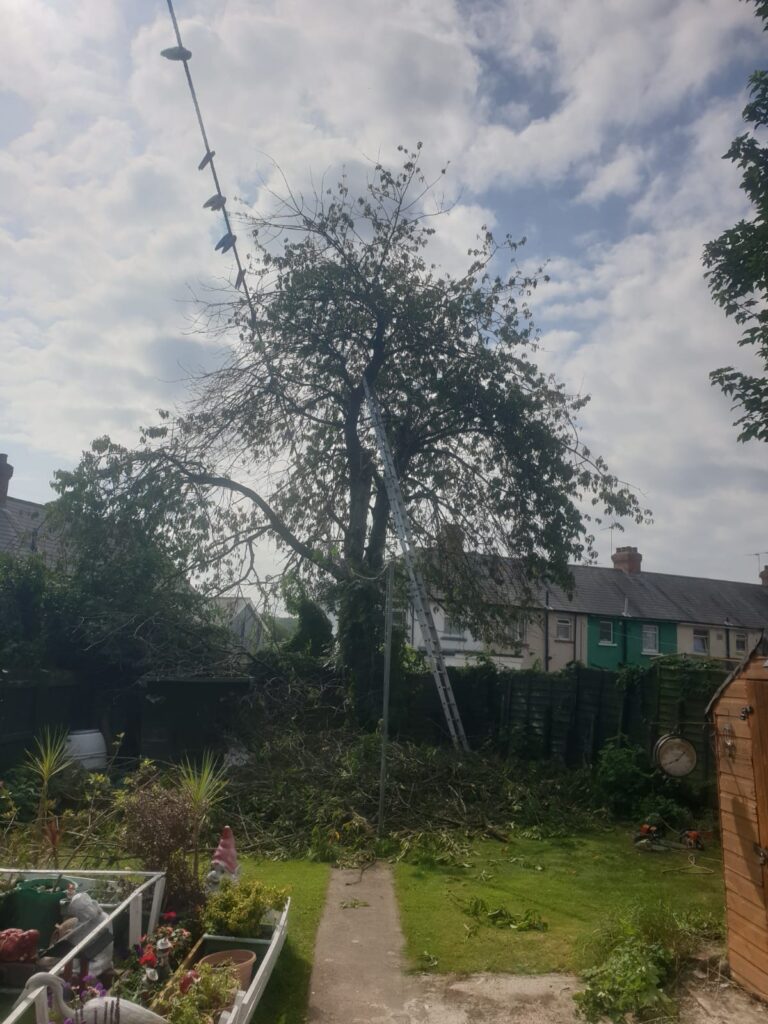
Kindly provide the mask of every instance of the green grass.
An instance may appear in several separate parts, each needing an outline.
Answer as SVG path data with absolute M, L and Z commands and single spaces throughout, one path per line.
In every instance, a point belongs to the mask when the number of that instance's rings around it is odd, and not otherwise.
M 254 1018 L 254 1024 L 301 1024 L 306 1018 L 310 976 L 312 967 L 315 936 L 324 904 L 330 869 L 328 865 L 301 861 L 272 862 L 241 858 L 242 877 L 256 877 L 268 884 L 287 887 L 292 899 L 288 922 L 288 936 Z
M 507 845 L 492 840 L 475 843 L 466 867 L 423 866 L 401 863 L 396 866 L 395 879 L 409 958 L 414 968 L 424 968 L 423 953 L 438 959 L 434 969 L 440 972 L 472 973 L 480 971 L 530 973 L 578 970 L 585 943 L 607 916 L 634 902 L 667 900 L 677 909 L 696 909 L 722 916 L 724 902 L 720 853 L 717 848 L 700 855 L 699 863 L 715 870 L 711 876 L 667 870 L 687 865 L 686 853 L 637 853 L 628 834 L 614 831 L 570 839 L 514 840 Z M 529 909 L 537 911 L 548 924 L 548 931 L 517 932 L 481 925 L 473 936 L 467 933 L 474 921 L 458 905 L 475 897 L 483 899 L 490 910 L 502 905 L 517 916 Z

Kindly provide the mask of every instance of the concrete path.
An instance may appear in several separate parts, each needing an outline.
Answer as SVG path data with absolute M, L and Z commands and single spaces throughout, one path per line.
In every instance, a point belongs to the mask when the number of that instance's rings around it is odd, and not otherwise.
M 407 975 L 403 940 L 391 872 L 388 866 L 379 862 L 361 875 L 358 870 L 333 870 L 325 908 L 319 927 L 310 987 L 309 1024 L 509 1024 L 573 1024 L 576 1020 L 572 995 L 577 986 L 576 979 L 561 974 L 531 977 L 508 975 Z
M 404 974 L 402 956 L 403 942 L 391 873 L 386 865 L 378 862 L 360 875 L 360 870 L 332 870 L 325 907 L 316 938 L 314 965 L 310 985 L 309 1024 L 373 1024 L 380 1021 L 405 1023 L 404 1008 L 409 996 L 410 978 Z M 366 905 L 345 908 L 344 904 L 353 901 Z

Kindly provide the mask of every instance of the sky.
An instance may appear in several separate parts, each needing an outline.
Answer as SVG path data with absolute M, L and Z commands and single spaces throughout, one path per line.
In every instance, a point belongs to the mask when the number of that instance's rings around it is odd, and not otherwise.
M 176 9 L 225 193 L 257 208 L 281 169 L 294 188 L 375 159 L 395 164 L 398 144 L 424 143 L 424 167 L 436 170 L 450 160 L 446 187 L 454 205 L 438 231 L 437 251 L 446 268 L 458 270 L 480 224 L 527 240 L 525 260 L 547 261 L 551 280 L 534 295 L 533 309 L 541 334 L 540 361 L 574 392 L 593 396 L 582 417 L 584 441 L 654 510 L 654 524 L 597 537 L 601 564 L 610 564 L 611 543 L 637 545 L 647 570 L 757 582 L 758 557 L 768 564 L 768 447 L 738 444 L 728 400 L 709 386 L 708 371 L 724 364 L 749 366 L 749 354 L 735 347 L 739 331 L 710 300 L 701 265 L 702 246 L 748 212 L 737 169 L 721 157 L 741 130 L 747 76 L 764 62 L 766 39 L 749 3 L 725 0 L 322 0 L 177 0 Z M 212 251 L 222 224 L 201 207 L 211 190 L 209 177 L 195 170 L 203 152 L 181 67 L 160 58 L 160 50 L 175 43 L 164 0 L 0 0 L 0 446 L 16 469 L 9 493 L 32 500 L 49 501 L 53 470 L 72 466 L 93 438 L 106 434 L 130 446 L 158 409 L 183 401 L 187 373 L 220 362 L 224 341 L 194 333 L 195 296 L 232 275 L 232 259 Z

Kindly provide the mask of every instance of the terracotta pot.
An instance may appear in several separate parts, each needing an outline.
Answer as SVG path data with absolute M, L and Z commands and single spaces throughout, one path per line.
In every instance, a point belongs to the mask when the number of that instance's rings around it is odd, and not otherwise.
M 252 951 L 243 949 L 231 949 L 209 954 L 201 958 L 199 962 L 214 966 L 226 963 L 233 964 L 237 969 L 239 981 L 239 987 L 243 990 L 247 990 L 250 984 L 256 958 L 256 953 Z

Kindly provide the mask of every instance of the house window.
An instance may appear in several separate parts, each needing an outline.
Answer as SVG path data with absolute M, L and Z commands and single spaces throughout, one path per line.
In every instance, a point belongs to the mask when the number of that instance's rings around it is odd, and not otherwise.
M 572 620 L 569 618 L 556 618 L 555 635 L 556 640 L 565 641 L 572 641 Z
M 747 634 L 743 632 L 738 632 L 734 634 L 734 652 L 738 655 L 746 655 L 747 649 Z
M 644 624 L 642 627 L 642 645 L 641 650 L 642 654 L 653 655 L 659 653 L 659 643 L 658 626 L 651 624 Z
M 460 621 L 452 617 L 446 612 L 444 619 L 443 636 L 454 639 L 460 640 L 464 640 L 464 629 Z
M 521 617 L 515 621 L 512 627 L 512 637 L 515 642 L 521 643 L 525 643 L 527 639 L 527 620 Z
M 701 629 L 693 629 L 693 653 L 709 654 L 710 647 L 709 630 Z
M 613 636 L 613 622 L 610 620 L 600 620 L 599 625 L 599 643 L 603 645 L 613 645 L 614 641 Z

